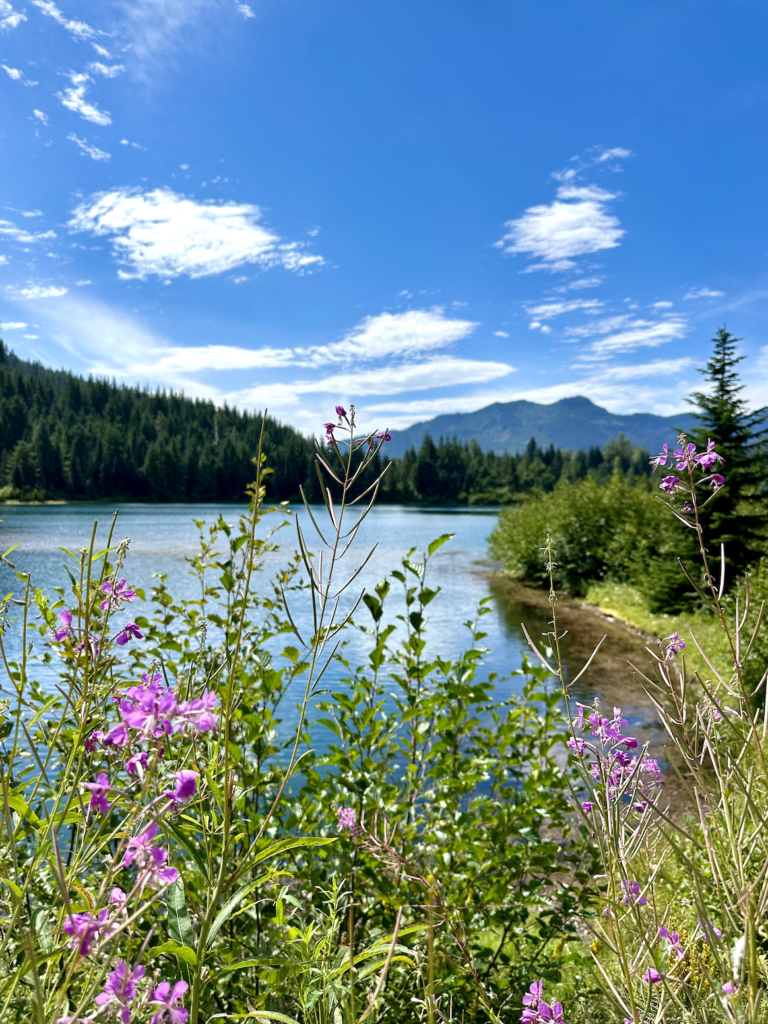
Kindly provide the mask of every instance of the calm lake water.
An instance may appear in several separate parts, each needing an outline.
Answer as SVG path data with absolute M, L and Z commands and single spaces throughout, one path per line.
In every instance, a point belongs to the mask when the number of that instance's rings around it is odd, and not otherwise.
M 475 616 L 479 600 L 491 596 L 492 613 L 482 619 L 488 650 L 482 671 L 499 673 L 498 687 L 504 693 L 521 688 L 521 677 L 512 675 L 529 649 L 519 625 L 523 621 L 536 641 L 547 627 L 548 611 L 545 595 L 511 584 L 498 574 L 488 556 L 487 541 L 497 515 L 492 510 L 433 510 L 385 506 L 374 509 L 362 525 L 353 548 L 344 559 L 349 575 L 376 543 L 375 553 L 349 591 L 350 600 L 362 587 L 371 588 L 396 568 L 411 547 L 423 552 L 431 540 L 448 532 L 456 535 L 431 559 L 427 584 L 442 591 L 429 607 L 429 646 L 444 657 L 455 657 L 466 647 L 469 634 L 462 624 Z M 642 641 L 621 628 L 579 608 L 575 602 L 564 602 L 561 608 L 566 664 L 571 678 L 577 673 L 604 632 L 610 634 L 600 655 L 574 689 L 574 699 L 589 701 L 597 693 L 609 707 L 621 705 L 639 736 L 649 738 L 655 747 L 660 737 L 654 727 L 652 710 L 627 660 L 644 667 L 650 662 Z M 197 597 L 197 588 L 185 560 L 196 553 L 198 532 L 193 520 L 213 521 L 220 515 L 233 524 L 240 510 L 234 505 L 126 505 L 121 508 L 114 539 L 131 538 L 125 573 L 130 584 L 151 591 L 153 573 L 167 573 L 169 590 L 177 597 Z M 0 506 L 0 551 L 19 543 L 11 557 L 18 569 L 31 572 L 33 585 L 49 589 L 66 581 L 63 563 L 70 560 L 58 549 L 62 546 L 74 552 L 88 546 L 95 519 L 99 521 L 98 538 L 105 540 L 113 509 L 109 506 L 80 504 L 57 506 Z M 289 522 L 280 533 L 281 551 L 267 558 L 265 573 L 275 569 L 296 550 L 295 523 Z M 295 597 L 291 611 L 300 630 L 309 625 L 311 613 L 308 594 Z M 350 629 L 348 655 L 355 664 L 366 660 L 365 638 Z M 20 587 L 13 571 L 0 564 L 0 595 Z M 395 580 L 387 605 L 390 611 L 402 612 L 399 584 Z M 5 642 L 14 655 L 19 652 L 19 633 L 13 625 Z M 43 685 L 53 686 L 54 668 L 39 667 L 38 677 Z M 338 665 L 325 677 L 324 685 L 332 685 L 342 675 Z M 284 707 L 284 728 L 290 728 L 294 701 Z M 303 509 L 299 514 L 309 545 L 311 526 Z M 357 614 L 368 625 L 367 609 Z

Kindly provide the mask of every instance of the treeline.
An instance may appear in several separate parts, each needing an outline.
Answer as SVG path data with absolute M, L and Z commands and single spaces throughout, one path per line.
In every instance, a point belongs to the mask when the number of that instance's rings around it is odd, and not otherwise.
M 573 452 L 550 447 L 542 450 L 532 437 L 523 454 L 498 454 L 483 451 L 476 441 L 462 444 L 455 440 L 440 438 L 437 445 L 428 434 L 417 452 L 412 448 L 401 458 L 393 459 L 382 481 L 380 501 L 396 503 L 453 504 L 511 504 L 530 495 L 550 493 L 561 480 L 575 482 L 589 478 L 600 484 L 607 482 L 617 472 L 632 482 L 650 477 L 649 454 L 644 448 L 635 446 L 623 435 L 609 441 L 605 447 Z
M 118 498 L 123 500 L 195 502 L 242 500 L 247 484 L 253 477 L 252 458 L 258 449 L 263 417 L 171 393 L 124 386 L 104 380 L 84 379 L 67 372 L 50 370 L 18 359 L 0 342 L 0 497 L 89 499 Z M 297 499 L 302 483 L 313 495 L 317 485 L 312 462 L 312 444 L 298 432 L 268 417 L 264 426 L 264 444 L 273 473 L 269 479 L 271 498 Z

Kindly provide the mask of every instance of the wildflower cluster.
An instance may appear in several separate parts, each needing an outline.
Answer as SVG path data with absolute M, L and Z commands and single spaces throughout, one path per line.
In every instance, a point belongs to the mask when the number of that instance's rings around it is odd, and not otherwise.
M 724 485 L 725 479 L 723 475 L 714 471 L 717 465 L 725 460 L 715 450 L 715 442 L 710 439 L 704 452 L 697 452 L 696 447 L 693 443 L 687 442 L 685 434 L 679 436 L 679 447 L 670 452 L 669 446 L 665 443 L 660 454 L 650 459 L 654 473 L 658 467 L 666 467 L 668 462 L 674 463 L 677 471 L 686 473 L 689 481 L 686 486 L 676 474 L 664 477 L 659 487 L 666 493 L 672 495 L 682 492 L 689 496 L 693 495 L 696 487 L 702 484 L 709 485 L 716 492 Z M 693 513 L 693 505 L 687 499 L 682 509 L 685 514 Z M 705 474 L 696 480 L 695 473 Z
M 622 717 L 620 708 L 613 708 L 613 718 L 604 717 L 600 712 L 599 701 L 592 706 L 578 704 L 578 715 L 573 721 L 574 733 L 567 742 L 584 771 L 594 799 L 583 801 L 581 805 L 584 813 L 589 814 L 597 807 L 604 811 L 614 804 L 641 815 L 653 805 L 662 784 L 661 773 L 657 760 L 643 755 L 639 758 L 629 753 L 638 747 L 637 738 L 623 734 L 628 722 Z M 596 742 L 590 742 L 575 734 L 577 730 L 581 732 L 590 731 Z
M 565 1024 L 562 1005 L 558 1001 L 551 1005 L 543 999 L 543 979 L 531 984 L 528 992 L 523 995 L 524 1010 L 520 1019 L 523 1024 Z

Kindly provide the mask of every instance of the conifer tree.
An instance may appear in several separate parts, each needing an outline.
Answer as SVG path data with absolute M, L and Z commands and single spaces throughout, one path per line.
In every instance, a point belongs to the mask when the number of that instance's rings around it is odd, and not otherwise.
M 727 482 L 709 506 L 704 528 L 706 541 L 713 553 L 719 554 L 720 543 L 726 544 L 726 557 L 733 571 L 741 572 L 768 550 L 768 506 L 766 490 L 766 449 L 768 409 L 749 410 L 741 394 L 744 388 L 737 369 L 744 356 L 736 353 L 738 340 L 723 326 L 713 339 L 714 351 L 706 367 L 700 371 L 710 386 L 707 391 L 694 392 L 688 401 L 695 406 L 702 425 L 690 438 L 700 448 L 705 448 L 709 438 L 715 442 L 716 449 L 725 459 L 722 469 Z

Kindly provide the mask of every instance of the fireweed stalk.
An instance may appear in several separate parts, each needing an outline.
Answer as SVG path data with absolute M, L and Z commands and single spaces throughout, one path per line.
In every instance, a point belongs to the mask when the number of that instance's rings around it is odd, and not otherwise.
M 744 635 L 749 608 L 749 579 L 745 581 L 743 602 L 730 620 L 721 601 L 725 586 L 725 552 L 721 550 L 720 578 L 714 579 L 701 512 L 726 483 L 713 442 L 702 453 L 682 435 L 674 452 L 665 447 L 652 462 L 655 469 L 674 465 L 675 472 L 659 484 L 669 511 L 696 534 L 701 560 L 701 574 L 680 562 L 700 600 L 722 624 L 731 658 L 730 672 L 719 671 L 692 631 L 690 636 L 712 674 L 705 678 L 689 676 L 685 664 L 686 641 L 674 633 L 649 652 L 655 663 L 655 677 L 639 673 L 673 745 L 667 759 L 677 774 L 691 810 L 672 814 L 663 802 L 659 764 L 627 734 L 619 708 L 610 718 L 602 714 L 598 701 L 572 715 L 568 689 L 577 681 L 566 682 L 561 661 L 554 586 L 549 586 L 552 611 L 549 662 L 528 637 L 537 656 L 561 683 L 571 728 L 569 748 L 583 792 L 573 793 L 576 810 L 602 855 L 604 896 L 601 913 L 592 927 L 598 941 L 592 947 L 597 975 L 624 1024 L 647 1022 L 741 1022 L 755 1024 L 764 1019 L 768 971 L 760 943 L 768 908 L 768 775 L 765 758 L 768 701 L 758 718 L 754 699 L 765 684 L 768 669 L 753 693 L 746 690 L 742 668 L 762 622 L 762 605 L 750 636 Z M 671 896 L 662 879 L 664 861 L 672 858 L 685 880 L 687 899 Z M 523 1020 L 530 1021 L 541 992 L 531 990 Z M 549 538 L 545 551 L 551 579 L 555 556 Z
M 281 868 L 269 864 L 280 854 L 333 841 L 278 834 L 277 810 L 298 764 L 308 704 L 339 644 L 339 635 L 352 613 L 339 614 L 339 601 L 367 560 L 338 581 L 338 561 L 349 549 L 376 497 L 380 476 L 363 491 L 360 481 L 389 434 L 355 437 L 354 409 L 338 409 L 327 452 L 319 448 L 316 457 L 329 521 L 327 542 L 309 505 L 306 510 L 324 547 L 317 560 L 310 552 L 297 519 L 299 547 L 309 578 L 315 629 L 305 639 L 296 627 L 286 599 L 297 568 L 283 572 L 278 590 L 289 620 L 280 618 L 277 601 L 255 597 L 253 583 L 264 555 L 276 546 L 258 534 L 265 510 L 265 458 L 259 450 L 248 508 L 236 536 L 221 519 L 191 567 L 201 580 L 201 599 L 174 605 L 160 577 L 153 596 L 158 608 L 152 623 L 131 611 L 138 592 L 122 572 L 129 542 L 112 546 L 113 519 L 105 549 L 96 549 L 96 525 L 67 588 L 51 598 L 33 589 L 29 575 L 20 573 L 22 597 L 5 599 L 0 608 L 0 651 L 11 695 L 0 709 L 0 786 L 3 795 L 0 850 L 0 1020 L 71 1023 L 95 1018 L 199 1024 L 205 987 L 215 982 L 216 942 L 232 916 L 267 900 Z M 293 629 L 306 653 L 306 662 L 291 656 L 290 680 L 307 670 L 296 733 L 287 760 L 266 772 L 256 807 L 269 795 L 258 827 L 244 833 L 236 808 L 245 798 L 241 696 L 263 640 Z M 59 660 L 61 685 L 46 693 L 31 676 L 36 631 L 50 646 L 42 661 Z M 13 603 L 21 608 L 19 659 L 9 660 L 4 640 Z M 226 535 L 230 559 L 221 562 L 212 538 Z M 198 645 L 180 641 L 172 625 L 178 619 Z M 362 511 L 350 525 L 348 507 L 363 500 Z M 184 880 L 193 870 L 196 890 L 190 895 Z M 215 583 L 205 578 L 212 568 L 221 570 Z M 253 617 L 258 608 L 267 616 L 260 625 Z

